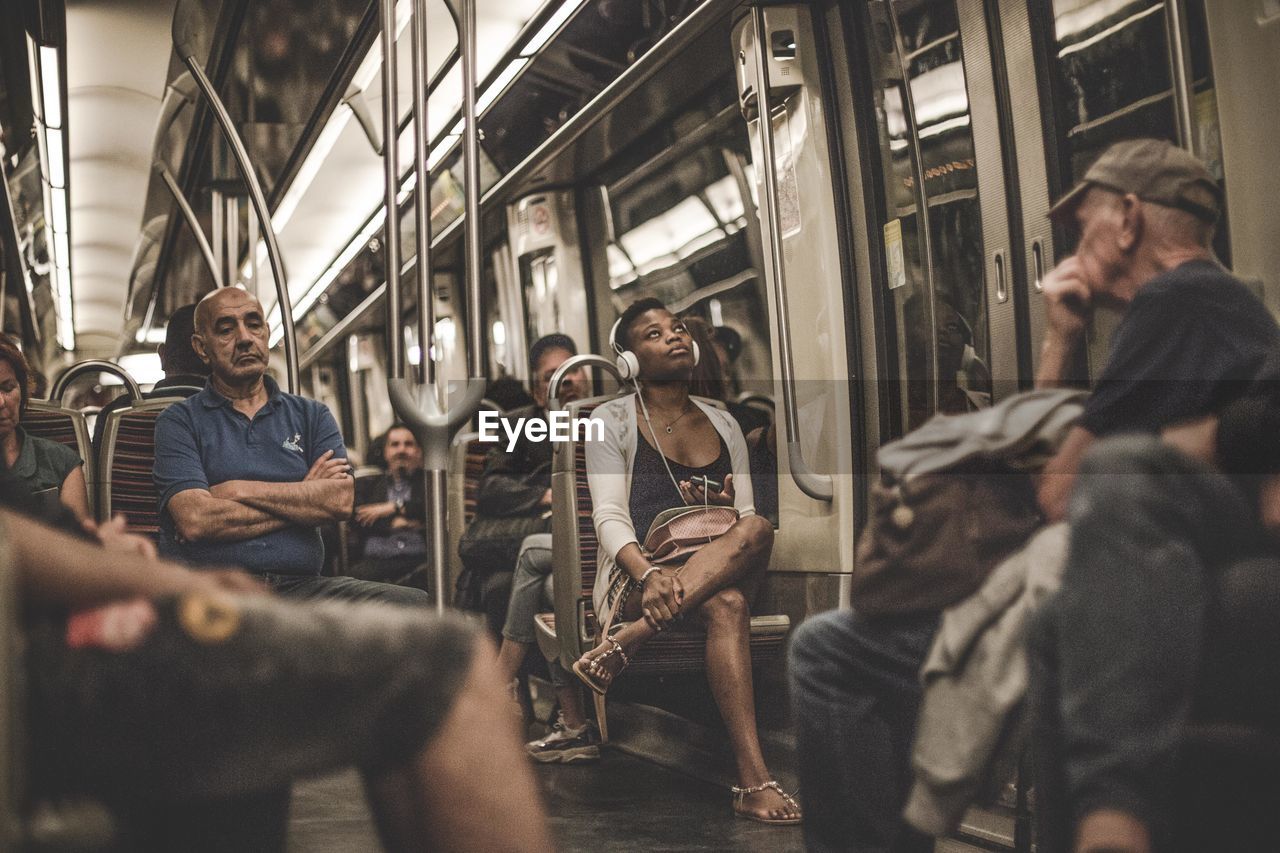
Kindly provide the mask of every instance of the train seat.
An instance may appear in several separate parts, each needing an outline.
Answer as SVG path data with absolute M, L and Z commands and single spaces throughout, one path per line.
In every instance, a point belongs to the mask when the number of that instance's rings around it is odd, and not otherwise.
M 553 551 L 556 609 L 554 614 L 540 614 L 536 620 L 539 649 L 550 658 L 557 654 L 570 663 L 595 644 L 598 627 L 592 601 L 592 591 L 596 575 L 598 544 L 592 519 L 592 503 L 586 475 L 585 446 L 582 440 L 557 444 L 553 466 Z M 644 646 L 621 676 L 704 672 L 705 635 L 697 628 L 664 632 Z M 757 665 L 780 658 L 791 621 L 786 615 L 756 615 L 751 617 L 749 642 L 753 664 Z M 583 417 L 612 397 L 598 397 L 573 403 L 569 407 L 570 417 Z M 596 696 L 596 708 L 602 741 L 609 740 L 604 699 Z M 558 642 L 550 642 L 553 634 Z
M 21 424 L 28 434 L 64 444 L 75 450 L 84 461 L 84 472 L 91 514 L 95 506 L 95 484 L 98 473 L 89 429 L 85 414 L 77 410 L 65 407 L 56 401 L 30 399 L 28 403 Z
M 448 466 L 447 486 L 446 589 L 453 589 L 464 570 L 458 550 L 461 539 L 476 513 L 477 496 L 480 479 L 483 472 L 487 455 L 494 445 L 479 441 L 479 432 L 462 432 L 455 436 L 451 445 Z
M 125 515 L 130 532 L 155 539 L 159 531 L 159 505 L 153 478 L 155 456 L 155 423 L 161 412 L 190 395 L 175 390 L 173 395 L 132 401 L 127 405 L 107 412 L 101 433 L 102 437 L 98 460 L 100 475 L 97 485 L 98 519 L 105 522 L 118 513 Z

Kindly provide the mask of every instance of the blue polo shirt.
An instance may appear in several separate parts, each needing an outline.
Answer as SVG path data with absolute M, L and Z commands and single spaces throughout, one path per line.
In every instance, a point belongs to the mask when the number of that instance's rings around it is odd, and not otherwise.
M 273 379 L 265 378 L 269 401 L 250 419 L 208 384 L 201 392 L 164 410 L 156 422 L 154 480 L 159 495 L 162 553 L 196 564 L 239 566 L 253 572 L 318 575 L 323 565 L 324 549 L 317 527 L 292 526 L 251 539 L 239 541 L 187 543 L 178 541 L 167 505 L 172 496 L 189 489 L 205 489 L 228 480 L 250 480 L 270 482 L 301 482 L 315 461 L 328 450 L 345 459 L 346 452 L 338 426 L 328 409 L 321 403 L 281 391 Z

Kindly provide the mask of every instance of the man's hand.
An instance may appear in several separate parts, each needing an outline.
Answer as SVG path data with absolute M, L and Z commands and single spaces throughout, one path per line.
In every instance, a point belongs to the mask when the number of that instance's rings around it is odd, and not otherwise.
M 311 467 L 304 480 L 342 479 L 351 475 L 351 468 L 347 459 L 340 457 L 335 457 L 333 449 L 322 454 Z
M 680 481 L 679 485 L 682 496 L 689 505 L 701 505 L 706 504 L 722 506 L 734 506 L 735 493 L 732 474 L 726 474 L 722 491 L 708 493 L 700 482 L 696 484 L 689 481 Z
M 645 621 L 656 630 L 660 630 L 673 621 L 680 612 L 684 596 L 684 589 L 676 573 L 665 568 L 649 574 L 642 589 L 642 611 Z
M 380 520 L 394 515 L 396 511 L 396 505 L 389 501 L 363 505 L 356 508 L 354 514 L 355 522 L 364 527 L 368 527 Z
M 1046 275 L 1042 282 L 1043 294 L 1046 304 L 1047 335 L 1061 343 L 1074 343 L 1081 337 L 1092 313 L 1092 292 L 1085 277 L 1083 266 L 1076 257 L 1072 256 L 1065 259 Z
M 1219 420 L 1216 416 L 1210 415 L 1196 420 L 1186 421 L 1164 428 L 1161 432 L 1161 437 L 1164 442 L 1192 458 L 1216 466 L 1216 439 Z
M 553 496 L 551 488 L 547 488 L 539 501 L 539 505 L 543 507 L 551 507 L 553 504 Z
M 125 515 L 117 514 L 109 521 L 100 525 L 88 518 L 82 522 L 83 529 L 92 536 L 107 550 L 136 555 L 148 560 L 155 560 L 158 556 L 157 548 L 150 539 L 128 532 Z

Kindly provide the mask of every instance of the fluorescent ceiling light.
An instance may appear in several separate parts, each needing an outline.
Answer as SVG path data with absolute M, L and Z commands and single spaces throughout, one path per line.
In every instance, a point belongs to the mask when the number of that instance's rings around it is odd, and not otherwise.
M 166 330 L 163 328 L 151 327 L 149 328 L 140 328 L 135 336 L 135 340 L 139 343 L 157 344 L 166 342 Z
M 66 233 L 68 229 L 68 223 L 66 189 L 60 188 L 51 188 L 50 195 L 52 212 L 51 219 L 54 232 Z
M 61 93 L 58 54 L 57 48 L 47 47 L 40 47 L 40 70 L 43 98 L 44 122 L 47 127 L 56 128 L 62 128 Z
M 312 285 L 293 307 L 293 313 L 295 320 L 305 314 L 346 267 L 379 231 L 385 222 L 385 207 L 381 207 L 374 216 L 358 234 L 354 237 L 320 277 Z M 282 313 L 279 304 L 270 312 L 269 323 L 271 330 L 268 347 L 275 347 L 283 337 Z
M 73 320 L 73 307 L 70 270 L 64 267 L 56 270 L 57 294 L 58 299 L 57 322 L 57 335 L 59 343 L 65 350 L 73 350 L 75 346 L 75 338 Z
M 123 369 L 140 385 L 153 385 L 165 377 L 159 354 L 154 352 L 137 353 L 120 356 L 115 362 Z
M 483 114 L 493 102 L 522 71 L 529 62 L 529 58 L 519 57 L 510 62 L 493 82 L 478 98 L 476 104 L 476 116 Z
M 272 216 L 272 224 L 277 234 L 283 231 L 295 212 L 297 207 L 331 152 L 349 121 L 352 114 L 351 109 L 341 108 L 332 113 L 324 129 L 312 147 L 285 195 Z M 247 270 L 244 277 L 248 277 Z
M 46 129 L 46 149 L 48 160 L 49 183 L 54 187 L 59 188 L 65 187 L 66 183 L 63 142 L 61 130 Z
M 526 44 L 521 51 L 521 55 L 526 57 L 536 53 L 550 40 L 561 27 L 586 0 L 565 0 L 552 16 Z

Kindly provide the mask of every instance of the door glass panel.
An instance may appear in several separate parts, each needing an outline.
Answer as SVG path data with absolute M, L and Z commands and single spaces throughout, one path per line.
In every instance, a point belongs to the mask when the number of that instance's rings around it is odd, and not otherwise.
M 876 114 L 887 210 L 884 226 L 884 247 L 897 349 L 897 380 L 904 428 L 911 430 L 936 411 L 961 412 L 990 402 L 989 347 L 985 297 L 982 230 L 976 167 L 955 0 L 916 2 L 871 3 L 870 37 Z M 919 210 L 922 196 L 926 201 L 932 281 L 925 263 Z M 918 188 L 914 144 L 918 143 L 923 189 Z M 911 86 L 909 99 L 903 83 L 903 66 Z M 937 376 L 936 400 L 932 379 Z
M 1163 2 L 1117 2 L 1113 0 L 1052 0 L 1054 54 L 1049 65 L 1056 72 L 1052 86 L 1059 147 L 1063 161 L 1064 189 L 1078 181 L 1096 157 L 1110 144 L 1127 138 L 1154 137 L 1178 142 Z

